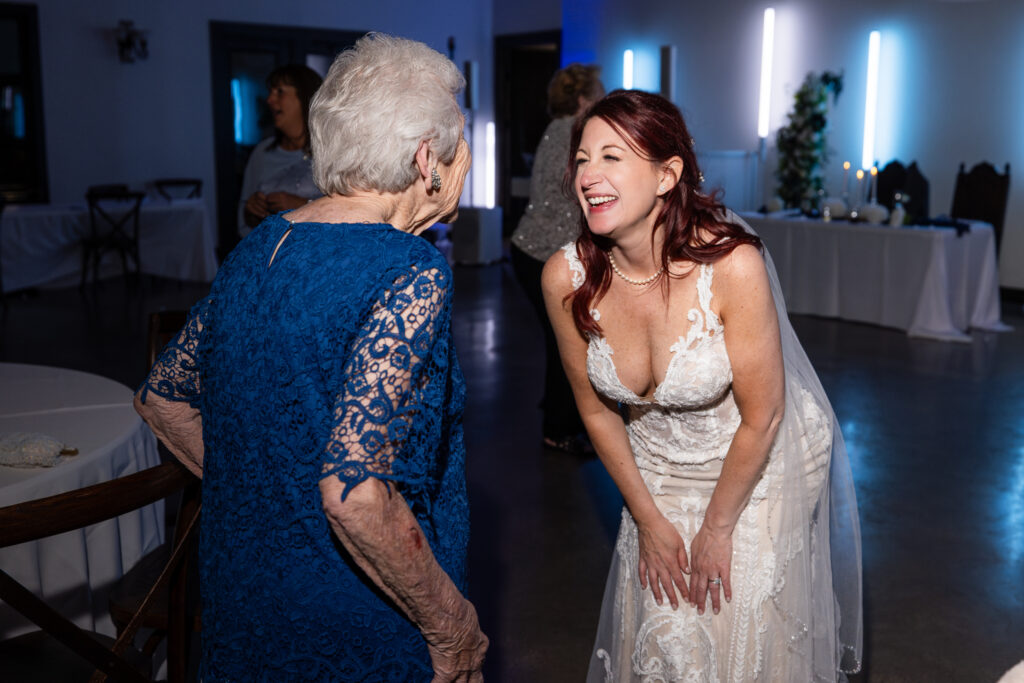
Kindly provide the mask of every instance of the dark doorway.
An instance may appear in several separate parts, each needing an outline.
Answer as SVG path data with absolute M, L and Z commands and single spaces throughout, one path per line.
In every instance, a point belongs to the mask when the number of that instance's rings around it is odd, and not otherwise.
M 0 202 L 48 202 L 48 189 L 43 121 L 41 74 L 37 9 L 35 5 L 0 3 Z
M 560 67 L 561 51 L 561 31 L 540 32 L 495 36 L 496 128 L 499 132 L 498 147 L 497 196 L 498 204 L 503 207 L 503 233 L 506 237 L 514 230 L 527 205 L 529 193 L 529 180 L 535 150 L 550 119 L 547 110 L 547 87 L 552 76 Z
M 211 74 L 214 123 L 215 164 L 217 192 L 217 212 L 220 256 L 225 255 L 237 242 L 237 209 L 243 172 L 250 153 L 257 143 L 273 133 L 266 102 L 265 77 L 277 66 L 292 63 L 305 64 L 323 76 L 337 54 L 366 33 L 362 31 L 345 31 L 210 21 Z

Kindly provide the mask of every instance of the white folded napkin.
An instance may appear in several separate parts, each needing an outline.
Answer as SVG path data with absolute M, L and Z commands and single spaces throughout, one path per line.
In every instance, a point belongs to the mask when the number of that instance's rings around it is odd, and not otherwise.
M 24 432 L 8 433 L 0 436 L 0 465 L 16 467 L 52 467 L 61 461 L 62 454 L 66 455 L 78 453 L 75 449 L 67 448 L 63 442 L 44 434 Z

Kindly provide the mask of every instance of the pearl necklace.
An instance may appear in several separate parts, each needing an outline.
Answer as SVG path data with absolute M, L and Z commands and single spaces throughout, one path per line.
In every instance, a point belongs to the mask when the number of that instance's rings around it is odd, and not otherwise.
M 611 252 L 607 252 L 611 267 L 618 276 L 630 284 L 638 286 L 642 286 L 650 283 L 658 278 L 664 272 L 664 265 L 661 266 L 656 273 L 647 278 L 639 280 L 631 278 L 622 273 L 618 267 Z

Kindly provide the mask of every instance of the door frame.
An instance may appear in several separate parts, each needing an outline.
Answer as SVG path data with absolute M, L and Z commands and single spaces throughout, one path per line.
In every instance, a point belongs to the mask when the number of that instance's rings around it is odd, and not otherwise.
M 560 64 L 562 49 L 562 29 L 542 31 L 499 35 L 494 36 L 495 127 L 498 132 L 497 151 L 498 164 L 496 170 L 496 203 L 507 210 L 511 205 L 511 130 L 508 119 L 512 94 L 508 74 L 516 65 L 511 53 L 517 48 L 555 44 Z M 509 214 L 507 221 L 513 217 Z
M 241 182 L 234 166 L 234 105 L 230 95 L 230 55 L 233 50 L 247 50 L 274 53 L 277 65 L 296 63 L 305 64 L 308 54 L 336 54 L 366 34 L 366 31 L 281 26 L 268 24 L 210 21 L 209 28 L 216 189 L 216 212 L 218 228 L 218 252 L 222 258 L 240 241 L 237 232 L 237 211 Z

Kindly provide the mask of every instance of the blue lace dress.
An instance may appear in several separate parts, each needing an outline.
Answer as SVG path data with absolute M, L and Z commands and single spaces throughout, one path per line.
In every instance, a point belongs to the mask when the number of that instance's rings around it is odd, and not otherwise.
M 208 297 L 194 307 L 183 333 L 164 350 L 141 391 L 188 402 L 202 413 L 204 449 L 203 506 L 200 540 L 200 566 L 203 613 L 202 677 L 204 681 L 430 681 L 432 672 L 427 647 L 418 629 L 359 570 L 332 533 L 324 514 L 318 481 L 336 474 L 348 488 L 372 476 L 393 484 L 408 501 L 438 561 L 460 590 L 464 591 L 468 517 L 461 418 L 464 402 L 464 381 L 455 356 L 451 330 L 451 272 L 440 253 L 425 240 L 384 225 L 289 223 L 279 215 L 268 218 L 234 250 L 222 267 Z M 289 229 L 290 233 L 271 263 L 274 248 Z

